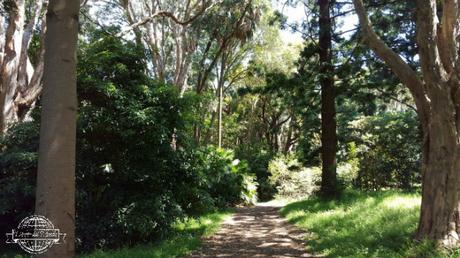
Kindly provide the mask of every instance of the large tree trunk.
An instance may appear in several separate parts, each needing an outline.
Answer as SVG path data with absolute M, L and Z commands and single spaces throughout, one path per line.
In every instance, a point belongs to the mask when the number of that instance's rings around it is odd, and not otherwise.
M 458 132 L 455 119 L 456 113 L 451 94 L 448 85 L 437 85 L 438 87 L 430 87 L 435 91 L 431 103 L 432 111 L 429 125 L 423 129 L 426 137 L 423 156 L 423 182 L 421 213 L 417 235 L 418 240 L 426 238 L 435 240 L 448 247 L 453 247 L 458 245 L 459 238 L 458 233 L 460 229 L 460 216 L 459 211 L 460 197 L 459 193 L 460 179 L 460 148 Z
M 17 1 L 11 1 L 11 10 L 9 14 L 9 24 L 6 32 L 5 39 L 4 50 L 3 48 L 4 56 L 2 66 L 0 69 L 0 77 L 1 81 L 0 88 L 0 130 L 2 131 L 6 130 L 8 124 L 14 117 L 14 99 L 18 86 L 18 76 L 20 64 L 20 58 L 22 46 L 22 36 L 24 31 L 25 13 L 25 5 L 24 0 L 19 0 Z
M 459 5 L 457 1 L 451 0 L 438 1 L 434 0 L 417 0 L 417 37 L 422 75 L 422 78 L 397 54 L 386 45 L 373 30 L 366 14 L 362 0 L 353 0 L 360 22 L 363 41 L 386 63 L 410 91 L 417 107 L 417 112 L 423 128 L 422 195 L 421 214 L 416 238 L 433 240 L 447 247 L 459 246 L 460 218 L 459 210 L 460 204 L 460 80 L 458 76 L 460 70 L 460 64 L 458 39 L 460 32 L 460 26 L 458 16 Z M 439 19 L 440 14 L 437 9 L 439 3 L 443 8 L 441 19 Z
M 75 252 L 75 155 L 77 102 L 76 87 L 76 54 L 78 27 L 79 0 L 51 0 L 48 7 L 47 18 L 48 29 L 46 34 L 45 47 L 44 88 L 43 92 L 38 169 L 37 176 L 36 213 L 48 217 L 66 236 L 65 242 L 54 246 L 42 256 L 58 258 L 74 257 Z
M 5 32 L 4 30 L 5 17 L 0 18 L 0 133 L 6 131 L 13 123 L 21 121 L 25 119 L 34 105 L 35 101 L 41 93 L 41 80 L 43 72 L 43 45 L 36 58 L 37 60 L 34 68 L 30 61 L 28 50 L 34 32 L 42 17 L 41 12 L 46 2 L 42 0 L 29 1 L 19 0 L 15 0 L 11 2 L 10 10 L 8 14 L 8 26 Z M 47 25 L 42 21 L 40 32 L 41 43 Z M 26 18 L 25 9 L 33 8 L 34 12 L 28 19 L 26 25 Z
M 326 196 L 333 196 L 337 194 L 336 159 L 337 145 L 336 122 L 335 117 L 336 113 L 335 100 L 336 93 L 334 84 L 332 58 L 332 45 L 331 32 L 332 30 L 330 14 L 330 0 L 319 0 L 320 15 L 319 22 L 319 49 L 321 68 L 321 77 L 320 81 L 321 87 L 321 144 L 322 170 L 321 193 Z

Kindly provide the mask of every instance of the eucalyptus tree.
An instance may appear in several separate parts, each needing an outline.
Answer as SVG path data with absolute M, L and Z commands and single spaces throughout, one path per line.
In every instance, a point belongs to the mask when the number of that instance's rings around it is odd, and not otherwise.
M 300 136 L 301 116 L 299 110 L 304 105 L 299 105 L 298 100 L 304 97 L 300 89 L 303 88 L 303 84 L 299 84 L 295 75 L 296 67 L 295 63 L 299 56 L 303 44 L 287 43 L 281 38 L 277 28 L 278 24 L 268 25 L 260 42 L 253 54 L 247 68 L 239 90 L 241 96 L 238 101 L 239 106 L 232 108 L 240 110 L 239 119 L 242 129 L 238 141 L 247 145 L 257 145 L 267 149 L 273 153 L 278 152 L 288 153 L 294 151 Z
M 213 70 L 223 53 L 239 45 L 244 45 L 254 32 L 259 20 L 261 14 L 261 10 L 265 5 L 264 1 L 248 0 L 231 0 L 213 8 L 206 16 L 200 17 L 197 22 L 197 30 L 202 30 L 199 34 L 201 39 L 198 45 L 197 54 L 197 62 L 195 66 L 196 74 L 194 80 L 196 84 L 195 88 L 197 93 L 201 93 L 208 88 L 208 83 Z
M 228 91 L 243 79 L 248 68 L 242 63 L 249 58 L 257 44 L 257 42 L 246 42 L 251 38 L 252 30 L 247 30 L 246 33 L 239 38 L 234 39 L 228 43 L 225 49 L 223 49 L 216 67 L 217 94 L 218 98 L 217 116 L 218 120 L 218 146 L 222 148 L 223 126 L 223 118 L 224 94 Z
M 253 32 L 262 8 L 266 4 L 267 0 L 231 0 L 227 1 L 197 0 L 178 1 L 166 0 L 145 1 L 137 0 L 132 1 L 122 0 L 111 0 L 110 3 L 119 8 L 125 21 L 121 32 L 116 35 L 120 37 L 131 34 L 136 42 L 146 48 L 150 54 L 149 61 L 152 74 L 157 80 L 175 85 L 184 93 L 188 88 L 193 90 L 200 96 L 210 89 L 210 84 L 216 75 L 214 71 L 223 53 L 232 47 L 237 40 L 239 45 Z M 200 124 L 208 113 L 204 112 L 195 127 L 195 138 L 198 144 L 202 140 Z
M 460 100 L 458 92 L 460 85 L 458 74 L 460 66 L 459 50 L 459 2 L 455 0 L 436 1 L 432 0 L 417 0 L 416 5 L 417 20 L 416 18 L 418 52 L 420 60 L 420 71 L 414 69 L 396 52 L 385 44 L 374 30 L 361 0 L 353 0 L 359 19 L 362 38 L 365 44 L 375 52 L 390 68 L 411 93 L 417 109 L 417 113 L 423 129 L 422 194 L 421 214 L 417 234 L 418 239 L 429 239 L 434 240 L 448 247 L 458 246 L 459 240 L 460 217 L 458 215 L 460 211 L 460 192 L 458 186 L 460 182 L 460 143 L 460 122 L 458 114 L 460 110 Z
M 197 19 L 195 28 L 199 39 L 196 52 L 193 59 L 192 75 L 189 81 L 195 85 L 194 91 L 200 95 L 209 90 L 212 79 L 217 79 L 217 91 L 218 99 L 222 99 L 224 88 L 224 84 L 231 83 L 226 81 L 228 78 L 227 73 L 244 60 L 244 56 L 249 50 L 245 47 L 249 44 L 248 40 L 256 30 L 256 28 L 259 23 L 262 9 L 266 7 L 265 1 L 245 0 L 246 1 L 232 0 L 224 3 L 211 9 L 208 14 Z M 202 141 L 202 126 L 198 123 L 195 129 L 195 139 L 198 144 Z M 218 101 L 220 106 L 217 112 L 219 117 L 218 122 L 222 125 L 221 112 L 222 102 Z M 200 120 L 202 124 L 207 114 L 204 112 Z M 221 71 L 214 72 L 218 66 Z M 217 138 L 221 137 L 221 130 Z M 218 93 L 222 90 L 222 94 Z
M 43 60 L 44 50 L 43 43 L 46 26 L 44 19 L 44 10 L 46 9 L 47 1 L 41 0 L 35 0 L 31 1 L 23 0 L 6 0 L 1 4 L 0 27 L 0 132 L 4 131 L 14 122 L 22 121 L 28 114 L 42 90 L 41 82 L 43 74 Z M 34 35 L 39 46 L 35 51 L 32 51 L 31 45 Z
M 192 27 L 195 20 L 202 16 L 208 15 L 208 11 L 212 8 L 219 5 L 222 1 L 200 0 L 174 1 L 166 0 L 146 1 L 136 0 L 132 1 L 124 0 L 116 0 L 123 9 L 129 25 L 120 35 L 133 31 L 138 42 L 142 42 L 146 46 L 150 53 L 155 77 L 161 81 L 173 83 L 183 92 L 186 88 L 186 84 L 191 62 L 191 58 L 197 47 L 198 39 L 199 35 L 193 33 Z

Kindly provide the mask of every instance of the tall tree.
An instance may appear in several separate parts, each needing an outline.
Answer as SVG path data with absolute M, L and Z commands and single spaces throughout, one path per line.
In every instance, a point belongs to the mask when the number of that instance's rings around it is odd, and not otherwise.
M 458 187 L 460 183 L 460 79 L 458 75 L 460 65 L 458 37 L 460 33 L 459 4 L 458 0 L 418 0 L 416 9 L 417 15 L 416 27 L 421 69 L 421 76 L 409 66 L 405 60 L 385 44 L 374 31 L 366 13 L 362 0 L 353 0 L 360 23 L 362 39 L 392 70 L 401 81 L 409 90 L 414 99 L 423 130 L 422 195 L 421 215 L 417 232 L 417 238 L 434 240 L 448 247 L 459 246 L 460 220 L 460 191 Z
M 221 58 L 220 69 L 220 75 L 218 81 L 218 87 L 217 85 L 218 91 L 218 111 L 217 109 L 218 115 L 218 147 L 221 148 L 222 146 L 222 137 L 223 129 L 222 127 L 223 123 L 222 119 L 223 105 L 223 91 L 225 80 L 225 75 L 227 63 L 227 59 L 228 55 L 224 54 Z
M 228 43 L 225 49 L 223 49 L 218 63 L 216 67 L 217 94 L 218 102 L 217 112 L 218 126 L 218 146 L 222 148 L 223 136 L 223 118 L 224 94 L 237 83 L 243 79 L 247 69 L 242 64 L 245 58 L 247 58 L 251 52 L 255 48 L 255 44 L 246 42 L 252 36 L 251 31 L 247 31 L 246 33 L 241 35 L 240 38 L 234 39 Z M 211 127 L 212 125 L 212 118 L 211 120 Z
M 236 52 L 231 55 L 234 57 L 240 53 L 236 50 L 247 43 L 247 39 L 252 36 L 259 21 L 260 11 L 263 5 L 252 0 L 240 1 L 232 0 L 213 9 L 205 16 L 198 18 L 199 27 L 205 31 L 200 33 L 201 38 L 197 45 L 197 53 L 198 60 L 194 65 L 195 76 L 193 77 L 196 93 L 201 94 L 209 89 L 209 82 L 215 75 L 220 76 L 219 73 L 223 71 L 223 77 L 221 81 L 222 87 L 225 82 L 227 70 L 234 65 L 224 64 L 230 60 L 219 63 L 223 59 L 229 59 L 229 57 L 223 57 L 234 51 Z M 205 119 L 207 114 L 203 113 L 200 123 L 195 126 L 195 141 L 199 144 L 203 141 L 202 132 L 202 123 Z M 213 74 L 214 68 L 221 67 L 222 63 L 226 67 L 220 72 Z
M 193 31 L 192 23 L 201 16 L 206 13 L 220 1 L 200 0 L 174 1 L 169 0 L 147 1 L 140 1 L 116 0 L 123 9 L 127 20 L 130 24 L 126 32 L 133 30 L 137 42 L 142 42 L 151 53 L 154 74 L 158 80 L 172 83 L 178 87 L 182 92 L 185 91 L 191 62 L 191 58 L 195 51 L 197 42 L 200 36 Z
M 77 101 L 76 88 L 76 55 L 78 28 L 78 23 L 80 0 L 51 0 L 48 7 L 47 18 L 48 27 L 45 38 L 44 77 L 44 85 L 42 100 L 42 104 L 38 169 L 37 176 L 36 213 L 46 216 L 63 232 L 67 234 L 65 243 L 55 246 L 42 256 L 47 257 L 74 257 L 75 251 L 75 157 Z
M 324 196 L 333 196 L 337 194 L 336 162 L 337 142 L 336 121 L 335 117 L 336 113 L 335 101 L 336 93 L 334 83 L 334 70 L 332 62 L 332 34 L 331 11 L 330 13 L 331 4 L 331 0 L 319 0 L 319 46 L 320 68 L 321 78 L 320 76 L 321 92 L 321 142 L 322 172 L 321 191 Z
M 44 52 L 43 43 L 37 52 L 29 51 L 29 47 L 36 30 L 39 30 L 38 37 L 42 42 L 46 26 L 43 18 L 42 12 L 46 7 L 46 1 L 40 0 L 31 1 L 19 0 L 11 0 L 2 2 L 2 15 L 0 15 L 0 132 L 4 131 L 14 122 L 22 121 L 28 114 L 42 90 L 41 83 L 43 72 L 43 58 Z

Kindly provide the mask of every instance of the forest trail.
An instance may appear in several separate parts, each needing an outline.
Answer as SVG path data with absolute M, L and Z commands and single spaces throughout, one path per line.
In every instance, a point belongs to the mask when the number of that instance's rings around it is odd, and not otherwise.
M 271 257 L 283 258 L 292 257 L 317 257 L 306 252 L 303 239 L 306 233 L 291 225 L 279 215 L 279 207 L 266 203 L 262 203 L 252 207 L 238 208 L 233 216 L 226 220 L 217 233 L 203 240 L 203 245 L 187 257 L 189 258 L 206 257 L 228 257 L 241 258 L 258 257 L 262 258 Z

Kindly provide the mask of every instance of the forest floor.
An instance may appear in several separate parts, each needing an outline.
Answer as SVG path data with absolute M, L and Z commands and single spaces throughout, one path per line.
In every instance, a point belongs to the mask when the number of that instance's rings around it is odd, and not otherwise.
M 261 257 L 259 258 L 272 257 L 284 258 L 291 257 L 316 257 L 307 253 L 304 245 L 305 233 L 289 223 L 279 215 L 279 211 L 280 207 L 272 203 L 261 203 L 253 207 L 245 207 L 236 209 L 234 215 L 226 219 L 222 224 L 218 232 L 204 239 L 201 247 L 185 257 L 191 258 L 202 257 L 236 257 L 241 258 L 248 257 Z

